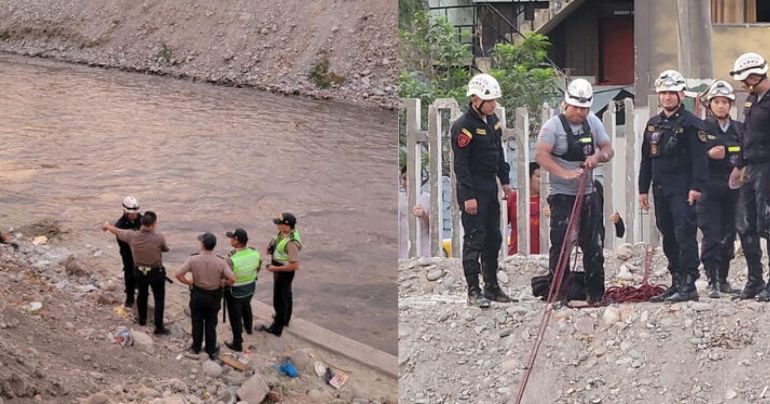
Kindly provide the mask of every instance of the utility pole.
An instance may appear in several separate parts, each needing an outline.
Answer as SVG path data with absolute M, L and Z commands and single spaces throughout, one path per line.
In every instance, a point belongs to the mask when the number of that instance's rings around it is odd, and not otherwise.
M 679 61 L 680 71 L 687 79 L 713 79 L 711 32 L 711 0 L 676 0 L 677 9 L 679 41 Z

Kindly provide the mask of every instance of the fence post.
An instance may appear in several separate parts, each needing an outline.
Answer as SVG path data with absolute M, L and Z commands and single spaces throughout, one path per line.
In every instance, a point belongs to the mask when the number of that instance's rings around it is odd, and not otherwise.
M 654 198 L 651 191 L 649 197 L 650 207 L 648 216 L 649 218 L 649 233 L 650 245 L 660 245 L 660 235 L 656 226 Z M 648 99 L 648 106 L 649 110 L 648 117 L 651 117 L 659 113 L 658 107 L 659 101 L 657 94 L 651 94 Z
M 636 164 L 638 152 L 636 148 L 636 129 L 634 123 L 635 119 L 634 104 L 631 98 L 624 99 L 626 145 L 625 150 L 625 178 L 626 212 L 625 216 L 626 234 L 626 241 L 632 243 L 636 242 L 636 237 L 635 233 L 636 227 L 636 219 L 638 199 L 637 182 L 637 177 L 634 175 L 637 171 Z
M 604 201 L 603 212 L 605 233 L 607 229 L 613 229 L 614 227 L 609 217 L 615 212 L 614 205 L 613 190 L 614 170 L 614 158 L 604 164 L 603 168 L 604 180 L 604 193 L 603 197 Z M 616 106 L 614 101 L 610 101 L 608 105 L 607 109 L 603 115 L 603 124 L 608 133 L 610 145 L 614 145 L 617 137 L 616 112 Z M 614 232 L 609 231 L 611 237 L 605 237 L 605 247 L 612 249 L 615 247 L 615 239 Z
M 540 191 L 539 206 L 540 212 L 539 216 L 540 220 L 539 227 L 539 236 L 540 240 L 539 247 L 540 249 L 539 254 L 547 254 L 550 246 L 550 216 L 546 216 L 544 213 L 545 209 L 548 205 L 547 199 L 549 195 L 549 190 L 548 175 L 546 175 L 545 170 L 541 169 L 540 182 Z M 546 102 L 541 109 L 541 123 L 543 124 L 554 115 L 554 110 L 550 108 Z
M 441 111 L 446 109 L 450 111 L 449 121 L 450 125 L 460 116 L 460 110 L 456 100 L 449 98 L 445 99 L 438 99 L 429 107 L 429 124 L 428 133 L 430 168 L 431 214 L 430 224 L 431 244 L 431 255 L 436 256 L 443 256 L 443 205 L 442 201 L 443 195 L 443 137 L 445 133 Z M 457 212 L 453 188 L 451 192 L 452 198 L 449 203 L 453 217 Z M 453 219 L 453 234 L 460 231 L 460 227 L 456 227 Z M 453 256 L 455 254 L 453 245 Z
M 530 255 L 531 251 L 530 206 L 530 181 L 528 165 L 531 160 L 530 156 L 529 137 L 529 114 L 527 108 L 521 107 L 515 109 L 516 116 L 515 129 L 511 135 L 515 137 L 516 145 L 517 162 L 516 166 L 518 182 L 517 187 L 517 223 L 511 225 L 516 226 L 518 237 L 518 253 L 525 255 Z
M 417 198 L 420 194 L 421 182 L 421 143 L 423 143 L 425 138 L 425 132 L 421 130 L 421 105 L 419 99 L 411 98 L 404 100 L 407 113 L 406 131 L 407 143 L 407 160 L 406 158 L 408 188 L 406 189 L 408 201 L 407 213 L 409 248 L 408 257 L 414 257 L 418 255 L 418 248 L 422 241 L 420 233 L 418 230 L 418 218 L 412 214 L 413 209 L 417 202 Z

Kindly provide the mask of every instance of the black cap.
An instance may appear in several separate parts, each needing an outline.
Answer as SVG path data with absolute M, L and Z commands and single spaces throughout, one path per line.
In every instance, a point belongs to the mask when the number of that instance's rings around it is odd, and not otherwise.
M 209 232 L 204 233 L 198 236 L 198 240 L 202 242 L 204 247 L 208 250 L 212 250 L 216 247 L 217 240 L 215 235 Z
M 243 244 L 247 243 L 248 239 L 248 236 L 246 231 L 242 228 L 236 228 L 235 230 L 230 232 L 226 232 L 226 236 L 229 238 L 233 238 Z
M 284 224 L 288 225 L 293 226 L 296 224 L 296 217 L 292 214 L 287 212 L 283 212 L 285 213 L 280 214 L 277 218 L 273 219 L 273 223 L 276 224 Z

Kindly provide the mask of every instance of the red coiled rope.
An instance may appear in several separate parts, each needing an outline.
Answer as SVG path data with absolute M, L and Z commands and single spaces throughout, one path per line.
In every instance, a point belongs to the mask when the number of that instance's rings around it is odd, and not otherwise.
M 644 269 L 643 274 L 642 285 L 637 288 L 630 286 L 619 286 L 607 288 L 604 295 L 604 302 L 611 303 L 616 303 L 639 302 L 647 301 L 651 298 L 664 292 L 666 287 L 659 285 L 652 285 L 648 283 L 650 272 L 652 265 L 652 258 L 654 251 L 654 246 L 648 246 L 645 253 Z

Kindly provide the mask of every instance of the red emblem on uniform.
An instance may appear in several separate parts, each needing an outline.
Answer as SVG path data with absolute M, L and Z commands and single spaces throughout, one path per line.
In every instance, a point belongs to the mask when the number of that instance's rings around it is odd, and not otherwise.
M 464 133 L 460 133 L 457 140 L 458 147 L 463 148 L 469 145 L 471 141 L 471 137 L 467 135 Z

